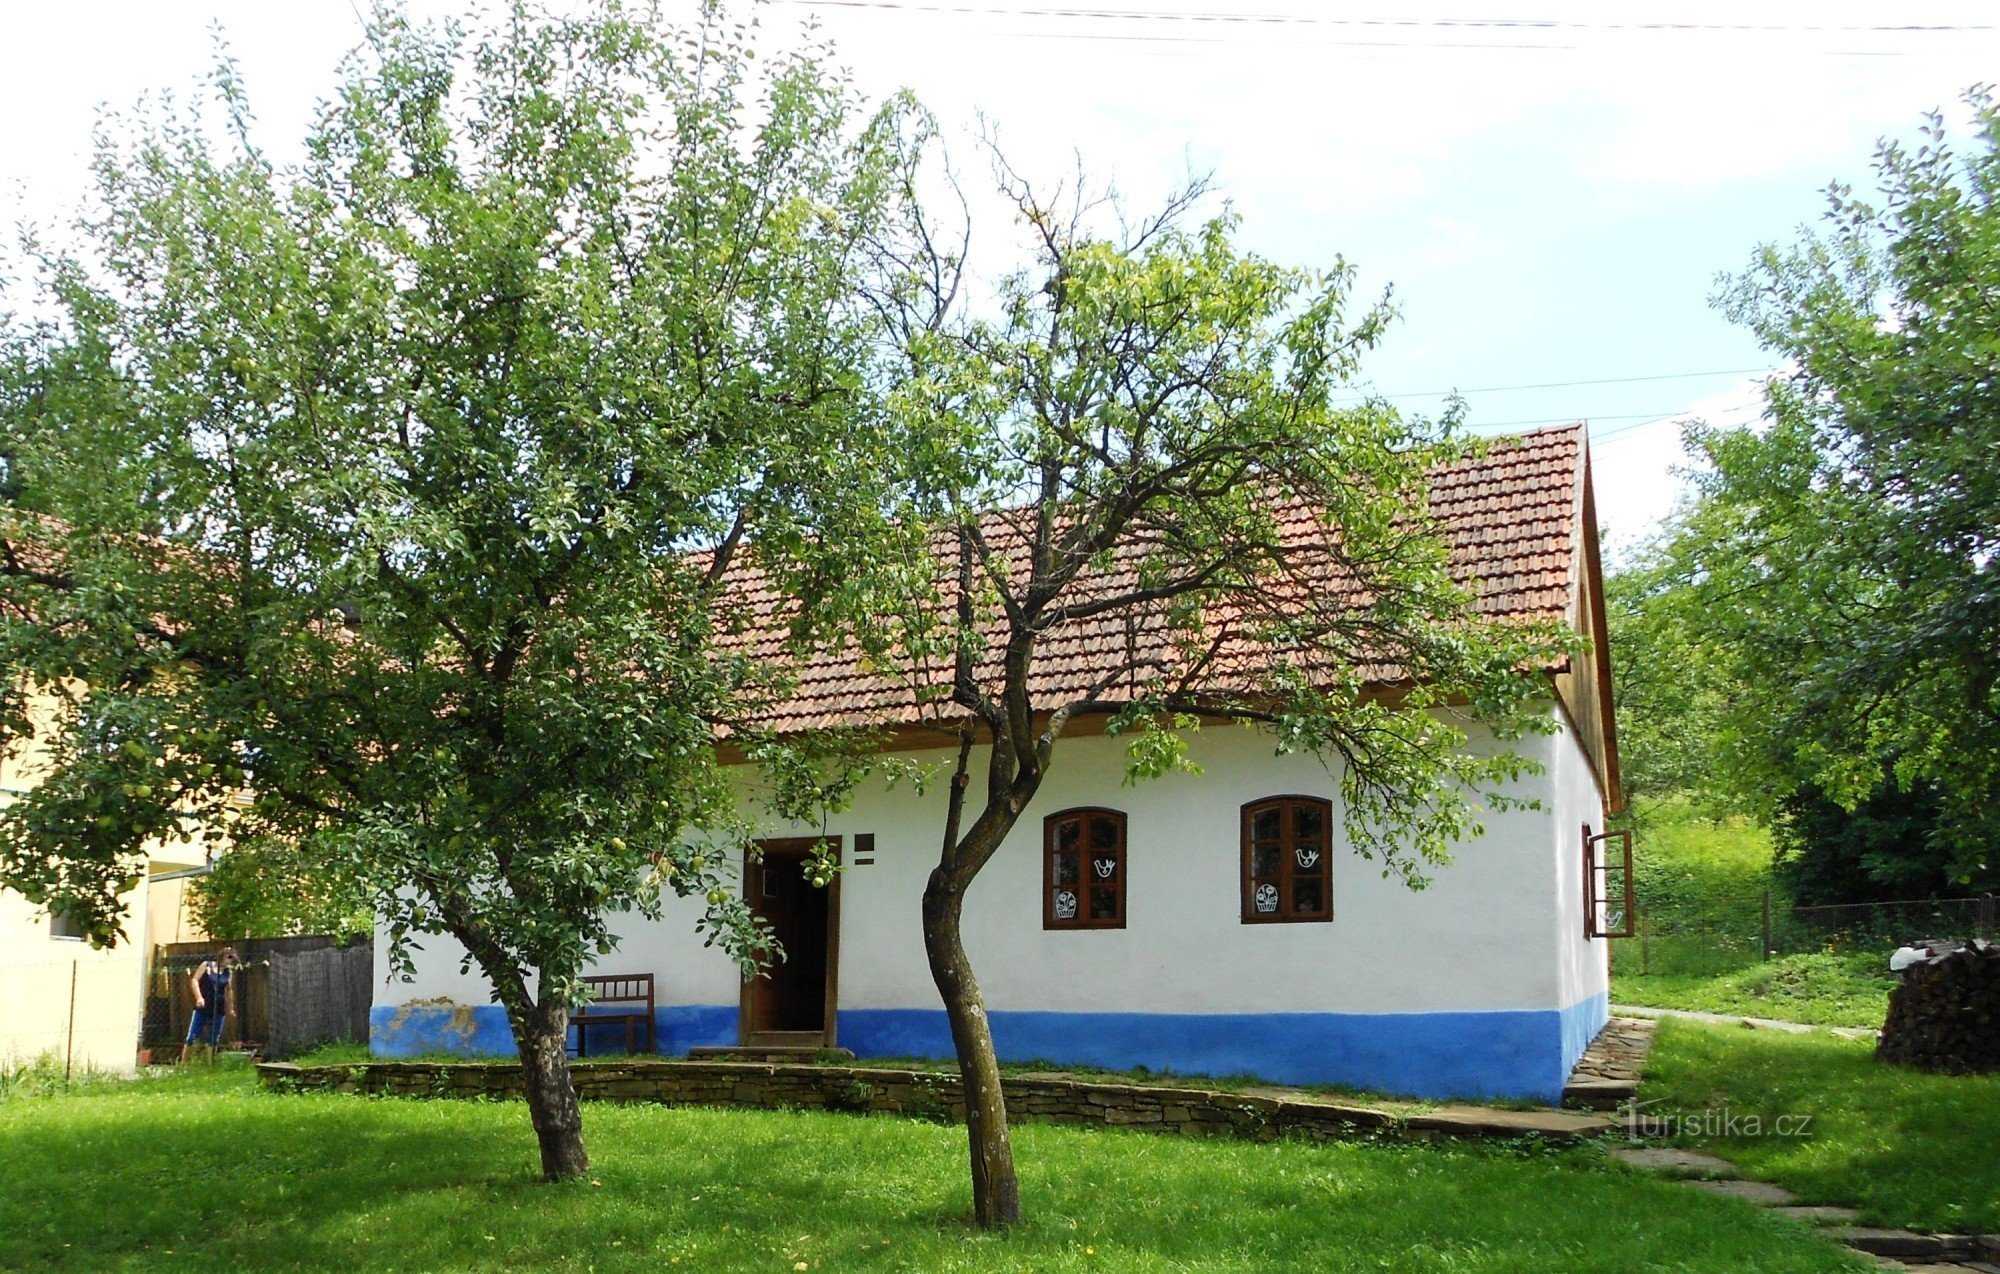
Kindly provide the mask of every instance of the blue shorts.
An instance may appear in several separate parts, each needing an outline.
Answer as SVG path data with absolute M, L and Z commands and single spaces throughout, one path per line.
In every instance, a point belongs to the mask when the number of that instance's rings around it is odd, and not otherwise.
M 185 1041 L 189 1046 L 200 1042 L 214 1048 L 220 1045 L 227 1012 L 222 1005 L 208 1005 L 194 1009 Z

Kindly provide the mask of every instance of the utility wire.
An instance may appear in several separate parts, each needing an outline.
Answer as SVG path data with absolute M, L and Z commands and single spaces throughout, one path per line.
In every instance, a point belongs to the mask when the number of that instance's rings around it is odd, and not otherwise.
M 1605 421 L 1637 421 L 1602 431 L 1593 428 L 1591 438 L 1593 444 L 1660 424 L 1676 424 L 1698 414 L 1690 409 L 1676 412 L 1662 412 L 1598 415 L 1583 413 L 1527 420 L 1475 422 L 1471 427 L 1477 430 L 1497 430 L 1582 422 L 1592 425 Z M 1724 408 L 1725 412 L 1742 408 Z
M 1651 412 L 1607 415 L 1593 415 L 1586 413 L 1576 413 L 1546 418 L 1475 422 L 1472 427 L 1478 429 L 1500 429 L 1580 422 L 1623 421 L 1659 422 L 1675 418 L 1673 413 Z M 1635 428 L 1641 426 L 1625 426 L 1620 429 Z
M 1102 20 L 1130 20 L 1271 26 L 1313 26 L 1351 28 L 1540 31 L 1599 31 L 1767 33 L 1914 34 L 2000 31 L 1995 24 L 1905 23 L 1852 24 L 1655 21 L 1597 21 L 1520 18 L 1365 18 L 1312 14 L 1175 11 L 1040 5 L 1015 6 L 939 3 L 934 0 L 771 0 L 800 7 L 875 9 L 955 15 Z
M 1567 381 L 1421 391 L 1408 391 L 1376 396 L 1391 400 L 1444 396 L 1452 394 L 1492 393 L 1634 383 L 1645 383 L 1724 376 L 1774 374 L 1780 369 L 1761 367 L 1744 369 L 1728 369 L 1587 379 Z

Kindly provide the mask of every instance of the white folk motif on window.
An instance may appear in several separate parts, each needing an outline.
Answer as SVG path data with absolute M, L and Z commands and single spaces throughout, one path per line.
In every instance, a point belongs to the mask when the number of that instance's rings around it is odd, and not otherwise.
M 1069 920 L 1076 918 L 1078 905 L 1076 893 L 1068 890 L 1057 890 L 1054 895 L 1053 906 L 1054 918 L 1058 920 Z
M 1299 867 L 1304 870 L 1312 870 L 1320 860 L 1322 852 L 1316 848 L 1310 848 L 1301 846 L 1295 850 L 1295 857 Z
M 1097 877 L 1101 879 L 1109 879 L 1116 870 L 1116 859 L 1101 858 L 1093 860 L 1093 867 Z
M 1276 913 L 1279 902 L 1279 891 L 1274 884 L 1266 883 L 1258 886 L 1253 895 L 1253 904 L 1256 911 L 1262 914 Z

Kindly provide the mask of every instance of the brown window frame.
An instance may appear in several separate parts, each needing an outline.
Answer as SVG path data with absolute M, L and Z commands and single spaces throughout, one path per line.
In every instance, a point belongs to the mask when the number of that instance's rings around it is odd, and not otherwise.
M 1636 936 L 1637 907 L 1633 892 L 1634 869 L 1632 832 L 1628 829 L 1593 834 L 1591 825 L 1582 824 L 1583 861 L 1584 923 L 1586 941 L 1601 938 L 1630 938 Z M 1612 876 L 1617 876 L 1620 888 L 1617 898 L 1621 911 L 1621 923 L 1614 927 L 1602 925 L 1599 920 L 1612 910 Z M 1599 846 L 1614 840 L 1621 842 L 1621 857 L 1616 863 L 1599 858 Z
M 1262 798 L 1241 806 L 1240 867 L 1242 924 L 1299 923 L 1330 923 L 1335 917 L 1331 875 L 1332 857 L 1332 803 L 1327 799 L 1300 794 L 1287 794 Z M 1259 878 L 1253 874 L 1253 820 L 1258 813 L 1274 807 L 1281 809 L 1279 876 Z M 1296 855 L 1299 849 L 1296 810 L 1302 806 L 1315 806 L 1321 815 L 1320 857 L 1314 869 L 1298 869 Z M 1322 885 L 1323 909 L 1317 913 L 1300 913 L 1295 910 L 1293 881 L 1317 875 Z M 1257 912 L 1254 903 L 1254 895 L 1259 881 L 1277 884 L 1280 904 L 1274 912 Z
M 1127 852 L 1128 816 L 1122 811 L 1099 807 L 1077 807 L 1049 814 L 1044 821 L 1043 887 L 1042 892 L 1043 929 L 1054 930 L 1123 929 L 1126 925 L 1126 897 L 1129 866 Z M 1111 887 L 1115 903 L 1115 916 L 1107 918 L 1092 918 L 1089 914 L 1089 890 L 1098 886 L 1086 876 L 1088 862 L 1099 855 L 1090 845 L 1091 826 L 1100 820 L 1117 827 L 1116 844 L 1112 851 L 1116 861 Z M 1080 822 L 1077 845 L 1077 911 L 1074 917 L 1063 919 L 1055 915 L 1057 828 L 1073 819 Z

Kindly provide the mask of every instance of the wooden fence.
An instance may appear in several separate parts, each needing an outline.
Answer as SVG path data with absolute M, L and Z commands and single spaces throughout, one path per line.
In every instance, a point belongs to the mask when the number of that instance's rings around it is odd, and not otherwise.
M 166 944 L 156 947 L 148 980 L 142 1048 L 152 1048 L 155 1060 L 166 1060 L 184 1040 L 193 1011 L 192 973 L 201 962 L 216 955 L 224 945 L 234 945 L 240 965 L 236 973 L 234 1002 L 224 1028 L 223 1046 L 245 1048 L 269 1059 L 295 1056 L 325 1042 L 366 1042 L 372 990 L 373 944 L 339 945 L 331 937 L 317 935 L 289 938 Z

